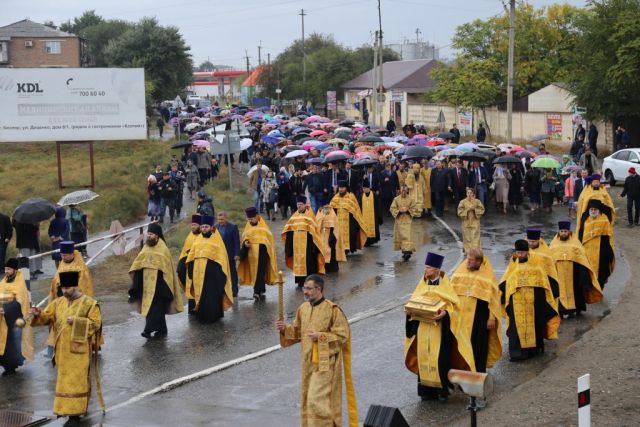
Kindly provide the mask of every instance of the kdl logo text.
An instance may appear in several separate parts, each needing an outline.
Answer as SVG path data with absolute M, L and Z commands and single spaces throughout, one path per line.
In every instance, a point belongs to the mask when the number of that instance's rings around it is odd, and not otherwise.
M 43 93 L 43 90 L 39 88 L 39 83 L 17 83 L 18 91 L 18 93 Z

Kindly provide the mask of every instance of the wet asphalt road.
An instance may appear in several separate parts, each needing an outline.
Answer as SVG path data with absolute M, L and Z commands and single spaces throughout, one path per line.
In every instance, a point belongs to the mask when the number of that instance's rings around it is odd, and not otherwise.
M 93 398 L 89 407 L 95 414 L 85 425 L 99 424 L 121 426 L 195 425 L 298 426 L 299 396 L 299 350 L 297 346 L 273 352 L 158 394 L 140 395 L 168 382 L 279 344 L 273 323 L 277 316 L 277 288 L 268 289 L 266 303 L 253 303 L 251 287 L 241 287 L 239 299 L 222 321 L 212 325 L 201 325 L 189 319 L 185 313 L 168 317 L 169 337 L 164 340 L 145 341 L 139 334 L 145 321 L 133 312 L 127 322 L 106 326 L 101 365 L 103 389 L 107 406 L 112 408 L 103 419 L 98 413 L 97 399 Z M 392 222 L 389 218 L 381 228 L 382 242 L 348 258 L 348 262 L 342 264 L 340 273 L 327 276 L 326 297 L 341 305 L 348 317 L 359 319 L 352 324 L 353 346 L 353 369 L 361 423 L 370 404 L 381 404 L 399 407 L 411 425 L 440 424 L 465 414 L 466 398 L 458 392 L 445 404 L 421 402 L 416 393 L 416 377 L 403 367 L 404 315 L 402 306 L 420 278 L 426 251 L 436 251 L 446 256 L 444 270 L 450 273 L 461 259 L 461 246 L 441 223 L 432 218 L 414 222 L 415 241 L 422 246 L 409 262 L 403 262 L 399 253 L 393 251 Z M 605 290 L 605 301 L 589 307 L 588 312 L 580 318 L 562 321 L 559 341 L 547 341 L 546 352 L 542 357 L 519 364 L 511 363 L 504 357 L 492 370 L 497 396 L 534 377 L 561 351 L 574 342 L 610 311 L 619 298 L 629 273 L 623 256 L 619 254 L 617 268 Z M 565 218 L 566 208 L 556 207 L 552 214 L 534 213 L 524 210 L 504 216 L 492 207 L 482 222 L 482 238 L 485 249 L 500 279 L 515 240 L 522 237 L 525 226 L 535 225 L 544 228 L 543 237 L 549 242 L 555 232 L 557 220 Z M 36 360 L 21 369 L 19 375 L 0 379 L 0 406 L 50 416 L 56 375 L 50 364 L 39 353 Z M 285 311 L 289 321 L 303 299 L 302 292 L 296 290 L 290 275 L 285 286 Z M 452 213 L 446 213 L 443 219 L 459 234 L 459 222 Z M 37 338 L 37 348 L 44 348 L 45 332 L 40 328 Z M 278 221 L 272 227 L 277 234 L 281 230 L 282 222 Z M 59 420 L 50 425 L 62 425 Z

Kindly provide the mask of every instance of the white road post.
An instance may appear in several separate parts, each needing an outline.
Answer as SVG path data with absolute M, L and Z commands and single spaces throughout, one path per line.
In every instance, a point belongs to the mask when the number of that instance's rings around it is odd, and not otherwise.
M 578 427 L 590 427 L 591 423 L 590 410 L 590 374 L 586 374 L 578 378 L 577 384 L 578 392 Z

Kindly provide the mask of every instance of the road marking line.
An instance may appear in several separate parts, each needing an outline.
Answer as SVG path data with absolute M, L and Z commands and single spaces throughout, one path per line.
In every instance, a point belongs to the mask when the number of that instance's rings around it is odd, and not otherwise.
M 167 392 L 173 389 L 189 383 L 222 371 L 245 362 L 253 360 L 277 351 L 283 348 L 279 345 L 275 345 L 217 365 L 164 383 L 150 390 L 141 393 L 123 402 L 107 408 L 105 413 L 113 411 L 137 402 L 147 397 L 157 394 Z M 411 296 L 411 292 L 409 294 L 399 297 L 377 307 L 358 313 L 348 320 L 350 325 L 366 319 L 394 309 L 403 305 L 406 300 Z M 435 217 L 449 232 L 454 238 L 459 248 L 462 249 L 463 245 L 456 232 L 442 219 Z M 461 254 L 452 269 L 456 267 L 465 259 L 461 249 Z M 90 415 L 98 414 L 102 411 L 97 411 Z

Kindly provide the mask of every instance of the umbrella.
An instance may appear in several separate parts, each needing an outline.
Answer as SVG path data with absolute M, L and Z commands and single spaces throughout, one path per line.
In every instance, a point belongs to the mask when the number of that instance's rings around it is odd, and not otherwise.
M 290 152 L 284 157 L 287 158 L 294 158 L 308 155 L 309 154 L 307 151 L 303 150 L 295 150 Z
M 334 138 L 346 140 L 349 140 L 351 137 L 351 133 L 348 131 L 338 131 L 334 132 Z
M 433 150 L 438 152 L 440 151 L 447 150 L 451 148 L 449 145 L 438 145 L 430 148 Z
M 471 142 L 467 142 L 459 145 L 455 148 L 457 149 L 465 152 L 474 151 L 478 148 L 477 145 Z
M 182 148 L 186 146 L 191 146 L 192 144 L 192 142 L 187 140 L 182 140 L 172 145 L 171 148 L 174 149 Z
M 392 149 L 399 148 L 403 147 L 404 145 L 398 142 L 392 141 L 390 142 L 386 142 L 384 145 L 387 147 Z
M 509 150 L 510 154 L 513 154 L 521 151 L 525 151 L 525 149 L 523 147 L 519 146 L 514 146 Z
M 324 162 L 326 163 L 331 162 L 348 160 L 351 156 L 350 154 L 343 150 L 335 150 L 337 151 L 333 151 L 326 155 Z
M 304 138 L 308 138 L 309 136 L 309 134 L 304 132 L 302 132 L 295 134 L 291 139 L 294 141 L 298 141 Z
M 372 158 L 368 157 L 364 157 L 357 160 L 352 165 L 356 167 L 361 166 L 366 166 L 373 165 L 378 163 L 378 161 Z
M 506 144 L 500 144 L 496 147 L 498 148 L 502 151 L 506 152 L 510 151 L 515 147 L 517 147 L 517 145 L 513 144 L 508 144 L 504 143 Z
M 209 147 L 210 145 L 209 141 L 205 140 L 195 140 L 194 142 L 193 140 L 193 145 L 197 147 Z
M 312 137 L 315 137 L 328 134 L 326 132 L 322 130 L 315 130 L 311 132 L 308 134 Z
M 93 200 L 99 196 L 98 194 L 90 190 L 78 190 L 65 195 L 56 203 L 60 206 L 64 206 L 75 205 Z
M 264 143 L 271 144 L 273 145 L 278 143 L 283 139 L 279 137 L 268 136 L 264 136 L 260 138 Z
M 406 150 L 404 153 L 407 157 L 424 158 L 429 158 L 433 157 L 434 153 L 430 148 L 422 146 L 411 146 L 406 148 Z
M 483 162 L 487 160 L 487 156 L 481 152 L 470 152 L 466 153 L 463 153 L 460 157 L 460 159 L 470 161 L 476 161 Z
M 571 173 L 572 172 L 579 172 L 583 169 L 578 165 L 570 165 L 563 168 L 563 172 Z
M 328 144 L 337 145 L 340 143 L 345 144 L 343 145 L 348 145 L 349 143 L 346 139 L 338 138 L 332 138 L 326 141 L 324 141 Z
M 20 204 L 14 211 L 13 216 L 16 222 L 23 223 L 34 224 L 48 219 L 54 215 L 56 209 L 54 204 L 49 201 L 42 198 L 31 198 Z
M 249 169 L 248 173 L 247 171 L 247 176 L 251 176 L 253 174 L 257 171 L 257 165 L 256 165 Z M 261 168 L 263 173 L 267 173 L 270 169 L 266 166 L 264 165 L 263 164 Z
M 516 157 L 512 156 L 502 156 L 495 159 L 494 159 L 493 163 L 496 164 L 507 164 L 511 163 L 522 164 L 522 161 Z
M 350 127 L 354 125 L 355 123 L 355 121 L 351 119 L 345 119 L 338 124 L 341 126 L 346 127 Z
M 321 141 L 313 140 L 307 140 L 302 144 L 302 148 L 306 150 L 309 150 L 313 148 L 323 143 Z
M 188 123 L 184 128 L 184 130 L 188 132 L 200 127 L 201 125 L 198 123 Z
M 558 168 L 560 167 L 560 163 L 556 160 L 552 158 L 537 158 L 532 164 L 531 166 L 535 168 L 552 169 Z
M 309 158 L 305 160 L 305 163 L 308 164 L 321 164 L 323 161 L 323 159 L 319 157 L 312 157 L 314 158 Z
M 380 136 L 372 134 L 366 134 L 357 141 L 359 142 L 374 142 L 372 143 L 380 142 L 384 142 L 384 141 Z
M 442 139 L 451 139 L 455 138 L 455 135 L 453 133 L 449 132 L 441 132 L 437 134 L 436 137 Z
M 427 146 L 429 147 L 433 147 L 439 145 L 444 145 L 448 142 L 444 140 L 445 139 L 434 138 L 427 141 Z
M 484 150 L 488 150 L 495 151 L 496 146 L 489 144 L 481 143 L 477 143 L 476 145 L 478 149 Z
M 523 158 L 531 158 L 536 157 L 536 154 L 529 151 L 523 150 L 524 151 L 519 151 L 515 153 L 515 156 L 522 159 Z
M 448 150 L 444 150 L 440 151 L 438 155 L 442 157 L 447 157 L 454 156 L 458 157 L 463 155 L 465 153 L 461 151 L 456 149 L 446 149 Z
M 245 150 L 252 146 L 253 142 L 251 138 L 244 138 L 240 140 L 240 148 L 241 150 Z
M 541 141 L 545 140 L 550 139 L 550 136 L 545 134 L 539 134 L 541 135 L 536 135 L 529 138 L 528 141 L 533 142 Z
M 552 159 L 558 161 L 558 158 L 556 156 L 549 154 L 542 154 L 544 155 L 539 155 L 535 158 L 538 159 L 546 159 L 544 158 Z

